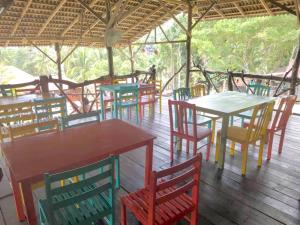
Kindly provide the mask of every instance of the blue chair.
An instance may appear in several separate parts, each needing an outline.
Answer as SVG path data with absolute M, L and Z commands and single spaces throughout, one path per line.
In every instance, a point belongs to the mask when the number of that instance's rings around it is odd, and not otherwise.
M 139 90 L 137 85 L 132 85 L 126 86 L 128 85 L 124 86 L 121 86 L 117 94 L 117 109 L 120 113 L 120 119 L 122 119 L 122 113 L 123 109 L 126 109 L 127 111 L 127 115 L 128 121 L 130 118 L 131 110 L 133 107 L 135 111 L 136 121 L 137 125 L 139 122 L 139 113 L 138 109 L 139 105 Z
M 97 224 L 102 218 L 110 225 L 115 225 L 115 217 L 114 213 L 115 207 L 114 200 L 115 200 L 114 177 L 114 157 L 111 157 L 96 163 L 80 168 L 56 174 L 45 174 L 45 179 L 46 199 L 39 200 L 39 207 L 40 225 L 92 225 Z M 70 182 L 71 178 L 78 176 L 84 177 L 76 182 Z M 60 186 L 61 179 L 65 181 L 65 186 Z M 105 168 L 101 173 L 100 168 Z
M 82 124 L 85 124 L 95 122 L 100 122 L 100 112 L 98 111 L 90 111 L 92 112 L 88 112 L 80 114 L 74 114 L 63 117 L 62 118 L 62 126 L 64 129 L 66 128 L 78 126 Z

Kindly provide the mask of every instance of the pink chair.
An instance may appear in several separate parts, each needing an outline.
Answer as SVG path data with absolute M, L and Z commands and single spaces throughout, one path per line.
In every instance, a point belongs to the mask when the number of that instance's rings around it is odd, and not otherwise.
M 279 155 L 282 151 L 283 143 L 285 135 L 285 132 L 288 121 L 289 118 L 292 113 L 292 110 L 297 98 L 297 96 L 292 95 L 290 96 L 281 98 L 280 102 L 277 109 L 275 110 L 276 112 L 274 117 L 267 130 L 268 135 L 268 145 L 267 160 L 271 160 L 272 149 L 274 136 L 277 132 L 281 131 L 280 135 L 280 139 L 278 151 Z M 246 122 L 244 126 L 248 127 L 248 123 L 247 124 Z
M 196 155 L 197 149 L 197 142 L 198 142 L 206 138 L 208 138 L 206 158 L 206 162 L 209 160 L 210 150 L 210 146 L 212 134 L 211 129 L 203 127 L 197 125 L 196 109 L 195 105 L 182 101 L 177 101 L 169 100 L 168 103 L 169 107 L 170 125 L 171 146 L 170 151 L 170 157 L 172 162 L 174 158 L 173 154 L 174 152 L 174 148 L 173 144 L 175 139 L 179 138 L 180 150 L 182 146 L 182 139 L 185 139 L 187 142 L 187 154 L 189 151 L 189 141 L 193 142 L 193 155 Z

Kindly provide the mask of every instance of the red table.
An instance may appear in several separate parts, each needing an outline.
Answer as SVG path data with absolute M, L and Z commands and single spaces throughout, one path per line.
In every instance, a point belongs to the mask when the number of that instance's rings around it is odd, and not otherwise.
M 150 174 L 152 170 L 153 150 L 153 141 L 155 137 L 138 127 L 129 124 L 120 120 L 109 120 L 98 123 L 93 123 L 72 128 L 59 132 L 38 135 L 21 138 L 13 142 L 1 144 L 5 160 L 10 172 L 17 212 L 19 220 L 26 220 L 26 214 L 29 225 L 37 225 L 37 220 L 35 212 L 31 185 L 43 181 L 43 173 L 48 172 L 52 173 L 71 169 L 96 162 L 112 154 L 117 155 L 146 145 L 145 178 L 145 185 L 149 184 Z M 24 210 L 22 201 L 21 190 L 24 197 Z

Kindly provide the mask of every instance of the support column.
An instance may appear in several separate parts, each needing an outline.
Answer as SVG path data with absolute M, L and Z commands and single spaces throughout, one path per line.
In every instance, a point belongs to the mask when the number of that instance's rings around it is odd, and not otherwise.
M 187 55 L 186 72 L 186 87 L 189 87 L 190 80 L 190 76 L 191 60 L 191 36 L 187 35 L 186 43 Z M 190 34 L 192 34 L 192 8 L 193 8 L 190 2 L 188 2 L 188 27 L 187 29 Z
M 109 76 L 112 77 L 114 76 L 114 72 L 113 59 L 113 52 L 112 47 L 106 47 L 107 49 L 108 62 L 109 68 Z
M 132 74 L 135 70 L 135 69 L 134 66 L 135 68 L 134 63 L 134 57 L 131 44 L 129 44 L 129 50 L 130 56 L 131 70 Z
M 291 77 L 290 92 L 291 95 L 295 95 L 296 94 L 296 90 L 297 82 L 300 60 L 300 38 L 299 36 L 298 48 L 295 60 L 293 65 Z
M 55 43 L 55 49 L 57 58 L 56 61 L 58 73 L 58 79 L 61 80 L 62 80 L 62 74 L 61 63 L 62 65 L 61 60 L 61 49 L 59 44 L 57 43 Z M 62 88 L 62 84 L 60 84 L 61 89 Z

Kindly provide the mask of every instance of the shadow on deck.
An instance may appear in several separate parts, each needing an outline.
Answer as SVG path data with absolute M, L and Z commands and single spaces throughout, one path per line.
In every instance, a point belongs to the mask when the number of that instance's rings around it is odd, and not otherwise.
M 249 147 L 249 154 L 246 178 L 240 175 L 241 156 L 239 147 L 237 150 L 234 158 L 226 154 L 225 168 L 221 175 L 218 173 L 217 166 L 214 162 L 214 145 L 212 149 L 209 162 L 203 161 L 200 189 L 200 219 L 199 224 L 214 224 L 218 225 L 235 224 L 245 224 L 249 225 L 268 224 L 300 224 L 300 138 L 299 134 L 300 120 L 300 116 L 292 116 L 287 127 L 286 136 L 282 155 L 278 155 L 277 150 L 279 138 L 275 137 L 273 149 L 273 153 L 271 161 L 267 163 L 265 151 L 262 169 L 258 169 L 256 165 L 258 154 L 258 148 Z M 155 142 L 153 168 L 157 170 L 169 166 L 169 122 L 166 99 L 164 99 L 164 108 L 162 114 L 158 113 L 158 106 L 154 116 L 149 116 L 147 112 L 141 125 L 145 129 L 157 136 Z M 118 224 L 118 219 L 120 215 L 119 208 L 119 197 L 125 194 L 143 186 L 144 166 L 144 149 L 136 149 L 138 150 L 121 155 L 121 184 L 122 188 L 118 191 L 116 202 L 117 209 L 116 214 Z M 26 224 L 26 222 L 21 223 L 17 221 L 12 192 L 7 177 L 5 176 L 0 185 L 0 225 L 15 225 Z M 36 201 L 43 196 L 43 190 L 40 189 L 34 192 Z M 183 160 L 188 156 L 183 152 L 176 156 L 177 161 Z M 136 222 L 131 218 L 128 224 L 132 225 Z M 4 167 L 3 161 L 0 161 L 1 167 Z

